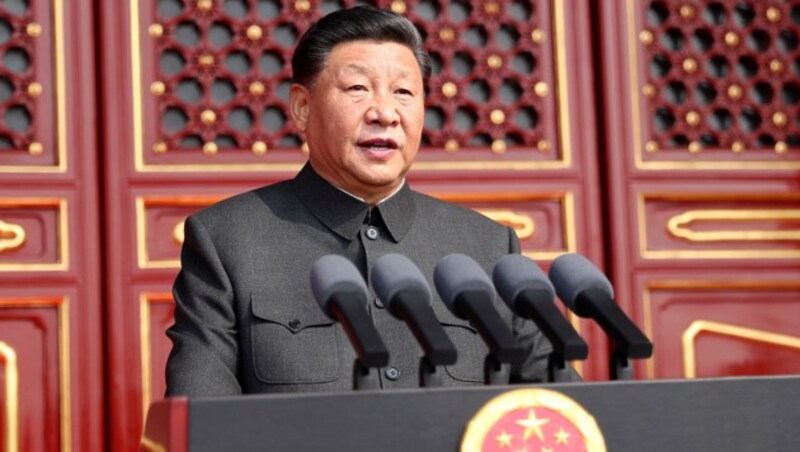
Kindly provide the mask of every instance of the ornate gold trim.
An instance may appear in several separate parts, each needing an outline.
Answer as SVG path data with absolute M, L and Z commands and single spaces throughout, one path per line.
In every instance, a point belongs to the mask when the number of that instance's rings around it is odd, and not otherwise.
M 140 196 L 136 197 L 135 202 L 137 257 L 138 268 L 146 269 L 180 268 L 180 259 L 172 259 L 150 260 L 149 253 L 147 247 L 148 239 L 146 215 L 146 208 L 150 206 L 156 206 L 205 207 L 225 198 L 224 194 L 219 196 L 200 196 L 196 197 L 182 196 L 165 197 L 161 196 Z M 173 238 L 177 240 L 176 229 L 173 229 Z
M 727 209 L 701 209 L 685 211 L 681 214 L 671 217 L 667 224 L 667 228 L 672 235 L 695 242 L 722 241 L 800 241 L 800 230 L 761 231 L 757 230 L 739 230 L 695 231 L 687 227 L 690 223 L 710 220 L 731 221 L 794 220 L 800 220 L 800 209 L 743 209 L 739 210 Z
M 460 451 L 465 452 L 481 451 L 485 438 L 495 424 L 509 413 L 519 409 L 532 408 L 546 408 L 557 412 L 569 420 L 582 436 L 589 452 L 606 452 L 606 447 L 602 433 L 594 417 L 579 404 L 569 397 L 553 390 L 535 388 L 533 389 L 520 389 L 509 391 L 495 397 L 485 404 L 472 418 L 469 422 L 461 442 Z
M 413 166 L 414 170 L 424 171 L 455 170 L 512 170 L 516 171 L 554 169 L 566 169 L 572 167 L 572 156 L 569 113 L 570 107 L 567 85 L 568 73 L 566 50 L 566 24 L 564 6 L 562 0 L 552 0 L 554 36 L 553 41 L 556 71 L 555 82 L 558 88 L 555 106 L 559 117 L 556 128 L 562 152 L 561 160 L 537 161 L 514 160 L 502 161 L 491 160 L 483 161 L 416 161 Z M 192 163 L 182 164 L 151 164 L 146 162 L 144 156 L 143 92 L 141 60 L 142 56 L 140 39 L 144 36 L 149 36 L 146 30 L 140 30 L 139 1 L 129 0 L 130 20 L 131 62 L 134 166 L 137 172 L 193 172 L 232 171 L 249 172 L 260 171 L 283 172 L 297 172 L 301 167 L 303 162 L 291 163 L 220 163 L 201 165 Z
M 573 252 L 577 250 L 574 194 L 569 191 L 566 192 L 544 193 L 533 194 L 508 192 L 486 193 L 471 193 L 431 192 L 430 195 L 443 200 L 453 202 L 505 201 L 503 202 L 550 200 L 561 201 L 562 210 L 563 228 L 562 232 L 564 240 L 565 248 L 560 250 L 525 252 L 521 253 L 535 260 L 551 260 L 565 253 Z M 481 212 L 479 208 L 474 210 Z
M 494 221 L 505 225 L 514 229 L 519 239 L 523 239 L 531 237 L 534 233 L 535 229 L 535 221 L 528 215 L 518 213 L 510 209 L 474 209 L 479 213 L 486 216 Z
M 634 163 L 636 168 L 642 170 L 781 170 L 800 169 L 800 161 L 723 161 L 701 160 L 694 158 L 690 161 L 644 161 L 642 120 L 640 91 L 642 87 L 639 78 L 639 58 L 638 50 L 639 44 L 636 20 L 635 0 L 626 0 L 626 9 L 628 52 L 628 67 L 631 86 L 630 90 Z
M 761 280 L 738 280 L 734 281 L 714 280 L 655 280 L 646 282 L 643 291 L 642 300 L 644 323 L 644 330 L 647 337 L 655 340 L 652 299 L 651 293 L 656 290 L 674 290 L 679 291 L 702 290 L 714 290 L 718 291 L 729 290 L 733 291 L 740 290 L 777 291 L 784 290 L 800 290 L 800 281 L 776 280 L 769 281 Z M 648 380 L 656 378 L 655 366 L 658 355 L 657 350 L 652 357 L 646 360 L 646 371 Z
M 39 307 L 56 308 L 58 323 L 58 336 L 59 340 L 58 351 L 60 404 L 59 404 L 61 439 L 61 452 L 68 452 L 72 451 L 71 410 L 71 381 L 69 311 L 69 296 L 62 297 L 20 298 L 0 298 L 0 308 L 35 308 Z
M 0 253 L 1 253 L 7 250 L 13 250 L 22 246 L 26 239 L 26 231 L 21 225 L 9 223 L 0 220 Z M 9 235 L 12 237 L 5 237 Z
M 680 250 L 676 249 L 654 250 L 648 248 L 647 220 L 645 212 L 646 200 L 692 201 L 800 201 L 800 196 L 793 194 L 752 195 L 748 194 L 695 193 L 638 193 L 636 198 L 639 241 L 639 252 L 641 257 L 647 259 L 741 259 L 800 258 L 800 249 L 729 249 L 707 250 Z M 720 209 L 718 214 L 712 209 L 700 211 L 693 210 L 688 212 L 709 212 L 700 214 L 692 213 L 691 218 L 713 219 L 715 215 L 727 216 L 731 219 L 738 219 L 739 212 L 750 212 L 759 217 L 752 220 L 759 220 L 772 216 L 772 212 L 780 212 L 780 218 L 795 219 L 796 209 L 752 210 L 744 210 Z M 765 238 L 789 233 L 762 231 L 718 231 L 714 232 L 697 232 L 692 235 L 696 240 L 699 236 L 709 242 L 709 237 L 743 236 L 741 241 L 778 240 L 774 238 Z M 685 217 L 678 216 L 678 220 L 673 216 L 666 228 L 674 235 L 673 229 L 678 228 Z M 714 240 L 737 240 L 729 238 L 717 238 Z M 794 238 L 783 240 L 798 240 Z M 793 230 L 788 232 L 796 234 Z
M 23 263 L 19 262 L 5 263 L 0 263 L 0 272 L 52 271 L 67 271 L 69 268 L 69 240 L 70 242 L 68 223 L 68 201 L 64 198 L 6 198 L 0 200 L 0 209 L 5 208 L 55 207 L 58 209 L 58 230 L 56 231 L 56 239 L 58 243 L 58 258 L 55 262 L 43 263 Z
M 5 420 L 4 433 L 5 431 L 4 450 L 10 452 L 17 452 L 19 449 L 19 394 L 18 381 L 19 373 L 17 365 L 17 359 L 15 351 L 11 346 L 0 340 L 0 360 L 4 365 L 4 392 L 6 395 L 5 412 L 4 416 Z
M 53 38 L 55 70 L 55 91 L 54 95 L 56 102 L 56 117 L 57 137 L 56 142 L 58 148 L 56 154 L 57 164 L 48 166 L 22 165 L 0 165 L 0 173 L 65 173 L 67 169 L 67 133 L 66 98 L 67 94 L 66 85 L 65 53 L 64 44 L 66 39 L 64 31 L 63 4 L 62 0 L 52 0 L 54 34 Z
M 725 323 L 705 320 L 694 320 L 684 332 L 681 339 L 684 355 L 684 378 L 697 378 L 695 339 L 702 333 L 710 333 L 774 345 L 796 349 L 800 350 L 800 338 L 792 336 Z
M 151 382 L 152 374 L 152 367 L 151 363 L 152 357 L 151 348 L 152 346 L 150 338 L 151 333 L 150 322 L 150 303 L 154 303 L 169 304 L 173 302 L 171 294 L 167 293 L 143 293 L 139 294 L 140 312 L 140 350 L 142 386 L 142 403 L 143 423 L 146 419 L 146 416 L 152 400 L 152 386 Z

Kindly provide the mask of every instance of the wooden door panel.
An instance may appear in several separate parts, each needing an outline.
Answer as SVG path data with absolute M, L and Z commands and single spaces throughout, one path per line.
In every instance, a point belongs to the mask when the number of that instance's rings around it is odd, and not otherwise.
M 694 2 L 627 0 L 599 4 L 604 118 L 610 216 L 609 220 L 611 268 L 620 304 L 654 335 L 655 359 L 639 365 L 638 372 L 651 378 L 709 376 L 787 372 L 793 367 L 766 361 L 758 353 L 770 350 L 791 355 L 792 349 L 752 338 L 771 334 L 798 337 L 796 326 L 776 334 L 788 322 L 766 323 L 761 318 L 797 310 L 785 285 L 800 278 L 797 181 L 800 156 L 797 127 L 789 120 L 797 115 L 797 103 L 793 96 L 797 74 L 790 68 L 797 46 L 786 46 L 785 37 L 796 35 L 800 27 L 792 19 L 789 4 L 751 1 Z M 675 287 L 668 297 L 659 283 L 686 280 L 686 290 Z M 755 284 L 750 288 L 736 286 L 736 281 Z M 704 284 L 710 288 L 697 291 Z
M 44 296 L 18 297 L 19 292 L 5 287 L 0 293 L 0 351 L 3 377 L 2 394 L 0 404 L 3 408 L 3 442 L 7 450 L 25 450 L 38 451 L 68 449 L 72 425 L 68 416 L 61 417 L 62 410 L 69 412 L 71 408 L 69 389 L 70 375 L 68 325 L 68 296 Z
M 800 328 L 795 320 L 800 312 L 800 284 L 794 271 L 772 272 L 751 272 L 747 275 L 718 271 L 699 274 L 675 271 L 667 278 L 658 273 L 639 277 L 642 303 L 640 309 L 645 328 L 657 344 L 654 357 L 648 365 L 649 377 L 676 378 L 728 375 L 747 375 L 793 373 L 798 371 L 797 360 L 787 361 L 783 358 L 797 355 L 800 344 Z M 781 359 L 765 359 L 779 355 Z

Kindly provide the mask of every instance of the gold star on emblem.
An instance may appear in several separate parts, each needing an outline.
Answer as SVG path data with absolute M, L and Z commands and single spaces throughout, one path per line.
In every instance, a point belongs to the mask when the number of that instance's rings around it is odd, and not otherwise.
M 568 439 L 570 435 L 571 434 L 567 433 L 562 427 L 555 435 L 556 439 L 556 444 L 562 444 L 567 445 Z
M 532 433 L 536 434 L 540 441 L 544 441 L 544 436 L 541 427 L 549 422 L 549 419 L 537 419 L 533 409 L 531 407 L 527 418 L 515 422 L 520 426 L 525 427 L 524 436 L 524 440 L 526 440 L 530 437 Z
M 498 445 L 502 447 L 511 447 L 511 443 L 513 438 L 513 436 L 502 430 L 501 434 L 496 437 L 497 442 L 498 440 Z
M 541 450 L 541 452 L 553 452 L 553 449 L 551 448 L 547 448 L 543 447 Z

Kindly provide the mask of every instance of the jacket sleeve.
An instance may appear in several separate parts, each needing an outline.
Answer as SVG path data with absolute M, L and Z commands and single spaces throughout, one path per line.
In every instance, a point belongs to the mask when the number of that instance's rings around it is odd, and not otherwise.
M 529 382 L 548 382 L 548 365 L 549 355 L 552 350 L 552 345 L 533 321 L 514 315 L 512 322 L 512 329 L 515 335 L 522 345 L 526 352 L 526 357 L 522 364 L 511 368 L 510 383 Z M 509 228 L 510 253 L 520 254 L 521 250 L 519 241 L 514 230 Z M 570 372 L 570 381 L 582 381 L 582 377 L 568 364 Z
M 185 239 L 181 253 L 181 269 L 174 283 L 173 292 L 175 303 L 175 323 L 168 329 L 167 334 L 174 344 L 166 365 L 167 396 L 206 396 L 238 394 L 242 392 L 237 377 L 239 363 L 238 337 L 233 291 L 228 277 L 209 233 L 198 218 L 190 216 L 185 223 Z

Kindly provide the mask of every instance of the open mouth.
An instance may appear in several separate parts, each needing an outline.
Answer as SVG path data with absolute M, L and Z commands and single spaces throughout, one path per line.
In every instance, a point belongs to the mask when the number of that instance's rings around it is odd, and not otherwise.
M 391 139 L 376 138 L 374 139 L 363 140 L 358 142 L 358 146 L 359 146 L 373 152 L 386 152 L 398 149 L 398 145 L 395 141 Z

